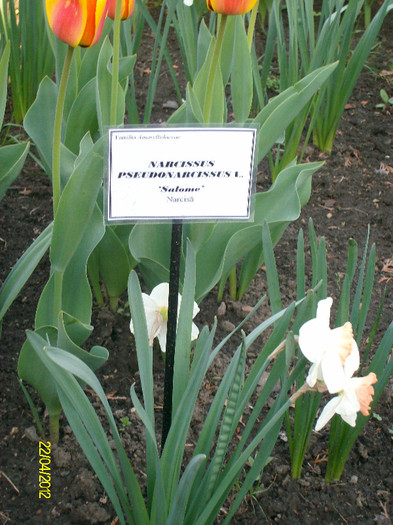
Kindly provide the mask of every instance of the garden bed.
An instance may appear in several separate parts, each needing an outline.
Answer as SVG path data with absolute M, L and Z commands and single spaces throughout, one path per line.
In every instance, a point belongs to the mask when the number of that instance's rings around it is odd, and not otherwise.
M 392 319 L 393 241 L 393 108 L 375 108 L 382 102 L 379 94 L 381 87 L 393 94 L 393 17 L 391 12 L 383 26 L 380 38 L 347 106 L 332 153 L 329 157 L 309 146 L 306 160 L 325 160 L 325 166 L 314 175 L 312 195 L 299 220 L 290 226 L 275 249 L 286 306 L 295 295 L 295 250 L 299 228 L 307 230 L 308 218 L 312 217 L 317 234 L 326 238 L 328 256 L 329 294 L 337 298 L 341 274 L 345 271 L 347 239 L 354 237 L 362 249 L 370 224 L 370 241 L 377 244 L 377 267 L 374 296 L 369 315 L 370 322 L 374 321 L 385 286 L 387 285 L 386 302 L 377 338 L 378 343 Z M 4 319 L 0 350 L 0 415 L 2 434 L 0 449 L 0 523 L 14 525 L 27 524 L 109 524 L 117 522 L 112 506 L 88 464 L 64 419 L 61 423 L 60 443 L 52 448 L 52 483 L 50 500 L 38 499 L 38 441 L 33 418 L 19 384 L 16 370 L 19 351 L 24 341 L 26 329 L 32 329 L 37 301 L 48 276 L 49 266 L 46 258 L 40 264 Z M 300 481 L 290 478 L 290 460 L 284 431 L 273 451 L 273 457 L 263 475 L 260 492 L 249 496 L 237 512 L 234 524 L 284 523 L 288 524 L 393 523 L 393 385 L 391 381 L 382 396 L 373 416 L 352 451 L 341 480 L 327 485 L 324 481 L 328 434 L 326 429 L 313 434 Z M 107 347 L 110 353 L 108 362 L 99 373 L 133 465 L 142 480 L 144 446 L 142 427 L 135 417 L 129 395 L 130 384 L 139 379 L 127 309 L 114 316 L 108 308 L 95 308 L 93 315 L 94 332 L 89 344 L 99 344 Z M 47 178 L 30 159 L 0 205 L 0 283 L 30 243 L 44 229 L 51 219 L 51 189 Z M 201 312 L 194 320 L 200 326 L 212 324 L 214 316 L 218 315 L 218 337 L 225 335 L 265 291 L 265 276 L 262 268 L 239 305 L 224 295 L 225 308 L 218 309 L 215 289 L 201 304 Z M 201 397 L 201 411 L 217 378 L 222 373 L 239 341 L 235 336 L 215 367 Z M 169 80 L 168 89 L 163 75 L 154 111 L 155 122 L 164 121 L 171 112 L 163 106 L 174 97 Z M 246 326 L 248 330 L 268 315 L 268 306 L 263 306 Z M 256 189 L 268 189 L 270 176 L 261 168 Z M 162 377 L 162 363 L 158 351 L 155 360 L 156 382 L 160 384 Z M 142 81 L 148 75 L 141 57 L 136 64 Z M 42 421 L 47 425 L 44 408 L 32 391 Z M 196 413 L 193 431 L 197 437 L 201 423 L 200 414 Z M 161 411 L 160 392 L 157 388 L 157 411 Z

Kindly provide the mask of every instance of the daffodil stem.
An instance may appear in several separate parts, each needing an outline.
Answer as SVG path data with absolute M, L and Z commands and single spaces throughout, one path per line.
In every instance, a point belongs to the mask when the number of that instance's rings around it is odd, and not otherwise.
M 220 15 L 218 23 L 217 36 L 211 65 L 208 77 L 207 83 L 205 104 L 204 109 L 204 123 L 210 123 L 210 117 L 211 109 L 213 101 L 213 94 L 214 82 L 218 65 L 221 52 L 223 37 L 224 36 L 227 18 L 227 15 Z
M 58 206 L 61 192 L 60 162 L 61 142 L 61 132 L 66 91 L 73 54 L 74 49 L 72 46 L 68 46 L 61 77 L 59 87 L 56 108 L 54 126 L 52 162 L 52 176 L 53 198 L 53 215 L 56 216 Z
M 178 299 L 179 289 L 181 248 L 182 240 L 182 221 L 175 221 L 172 226 L 171 254 L 170 259 L 169 291 L 168 304 L 167 336 L 166 345 L 165 365 L 164 388 L 163 415 L 163 420 L 161 444 L 161 449 L 164 448 L 165 442 L 171 426 L 172 412 L 173 379 L 177 324 Z
M 114 22 L 113 41 L 113 50 L 112 73 L 111 98 L 111 108 L 110 125 L 115 127 L 116 123 L 117 109 L 118 89 L 119 67 L 120 36 L 121 12 L 121 0 L 117 0 L 116 5 Z

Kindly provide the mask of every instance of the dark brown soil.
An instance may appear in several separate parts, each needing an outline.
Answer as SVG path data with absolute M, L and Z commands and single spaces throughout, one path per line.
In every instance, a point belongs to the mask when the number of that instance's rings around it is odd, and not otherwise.
M 371 241 L 377 244 L 377 267 L 374 299 L 369 318 L 374 319 L 383 290 L 387 284 L 386 302 L 377 341 L 392 320 L 393 238 L 393 108 L 379 109 L 381 87 L 393 95 L 393 17 L 391 12 L 384 24 L 379 44 L 374 50 L 347 106 L 331 156 L 327 157 L 311 147 L 307 150 L 309 160 L 324 159 L 326 165 L 314 176 L 312 195 L 299 220 L 289 227 L 276 249 L 284 303 L 288 303 L 295 294 L 294 252 L 299 228 L 307 229 L 308 218 L 312 216 L 317 234 L 326 237 L 329 271 L 329 294 L 336 297 L 338 276 L 345 270 L 347 238 L 353 237 L 363 246 L 369 224 L 371 228 Z M 102 523 L 108 525 L 117 521 L 112 507 L 74 438 L 66 421 L 62 419 L 60 444 L 52 450 L 52 477 L 51 500 L 38 499 L 38 443 L 33 418 L 19 384 L 16 371 L 19 351 L 25 339 L 25 329 L 32 329 L 37 300 L 48 277 L 48 262 L 46 258 L 39 266 L 5 317 L 0 345 L 0 413 L 1 425 L 0 458 L 0 523 L 14 525 L 51 523 L 61 525 Z M 364 524 L 393 522 L 393 386 L 391 381 L 375 410 L 378 417 L 372 417 L 351 453 L 341 480 L 326 486 L 324 480 L 328 434 L 325 430 L 312 437 L 300 480 L 291 480 L 289 455 L 284 432 L 273 452 L 273 458 L 263 475 L 261 492 L 248 498 L 237 513 L 234 524 L 280 523 L 285 524 Z M 137 472 L 142 468 L 143 445 L 141 428 L 133 415 L 129 392 L 130 385 L 138 377 L 129 327 L 129 317 L 126 313 L 115 315 L 106 308 L 93 310 L 94 342 L 106 346 L 110 353 L 109 361 L 99 374 L 120 428 L 121 418 L 128 417 L 133 422 L 122 431 L 126 449 Z M 47 178 L 30 160 L 0 205 L 0 283 L 27 247 L 49 222 L 51 217 L 51 190 Z M 239 323 L 242 308 L 225 297 L 226 313 L 219 318 L 218 337 L 225 335 L 229 323 Z M 175 98 L 170 82 L 168 91 L 163 75 L 154 114 L 155 121 L 165 120 L 170 113 L 162 107 L 164 103 Z M 217 313 L 216 293 L 214 290 L 201 305 L 202 312 L 196 319 L 197 325 L 210 324 Z M 262 268 L 242 301 L 243 305 L 253 305 L 265 290 L 265 280 Z M 47 421 L 41 401 L 30 391 L 46 426 Z M 262 171 L 259 175 L 259 187 L 267 188 L 269 176 Z M 162 365 L 156 356 L 157 385 L 162 380 Z M 269 312 L 263 308 L 254 321 L 255 325 Z M 138 66 L 142 80 L 144 65 L 142 60 Z M 226 350 L 230 357 L 236 341 Z M 196 421 L 194 431 L 198 432 L 201 421 Z

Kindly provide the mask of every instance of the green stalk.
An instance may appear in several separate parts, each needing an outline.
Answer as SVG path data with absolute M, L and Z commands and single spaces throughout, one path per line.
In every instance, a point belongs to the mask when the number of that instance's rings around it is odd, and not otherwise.
M 229 285 L 230 295 L 231 299 L 235 301 L 237 297 L 237 283 L 236 266 L 234 266 L 231 271 L 229 275 Z
M 55 326 L 57 323 L 57 319 L 60 312 L 62 308 L 62 298 L 63 280 L 64 272 L 56 270 L 54 272 L 54 308 L 53 313 Z
M 52 176 L 53 198 L 53 215 L 55 219 L 61 192 L 60 171 L 61 130 L 66 90 L 73 54 L 74 47 L 68 46 L 67 52 L 64 63 L 59 88 L 57 100 L 54 127 L 53 149 L 52 166 Z
M 58 443 L 59 439 L 59 424 L 60 412 L 56 412 L 54 413 L 50 413 L 49 416 L 49 432 L 50 442 L 53 443 Z
M 218 24 L 217 37 L 215 45 L 214 53 L 211 66 L 209 73 L 207 84 L 205 105 L 204 112 L 204 122 L 208 124 L 212 105 L 213 95 L 213 89 L 215 77 L 221 51 L 223 38 L 225 31 L 226 23 L 227 19 L 227 15 L 221 15 L 218 20 Z
M 121 10 L 121 0 L 117 0 L 116 4 L 114 24 L 113 49 L 112 74 L 111 99 L 111 113 L 110 122 L 111 126 L 115 126 L 116 124 L 117 107 L 118 89 L 119 65 L 120 36 Z
M 255 29 L 255 25 L 259 6 L 259 0 L 258 0 L 251 12 L 247 37 L 248 41 L 248 46 L 250 53 L 251 51 L 253 38 Z

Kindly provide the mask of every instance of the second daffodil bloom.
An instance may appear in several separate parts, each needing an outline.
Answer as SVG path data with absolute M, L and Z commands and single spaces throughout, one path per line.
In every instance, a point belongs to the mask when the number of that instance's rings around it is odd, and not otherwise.
M 168 307 L 169 283 L 161 283 L 152 290 L 150 295 L 142 293 L 142 296 L 146 319 L 150 346 L 152 346 L 154 338 L 157 337 L 159 342 L 162 353 L 166 351 L 167 322 L 168 318 Z M 199 331 L 196 325 L 192 322 L 191 341 L 198 337 Z M 193 315 L 193 319 L 199 311 L 198 305 L 194 302 Z M 181 302 L 181 296 L 179 293 L 178 300 L 178 311 L 179 313 Z M 130 327 L 131 332 L 134 333 L 133 324 L 131 320 Z
M 375 373 L 370 373 L 364 377 L 351 377 L 349 378 L 344 375 L 339 378 L 342 382 L 340 391 L 338 391 L 339 395 L 330 400 L 324 408 L 316 424 L 315 430 L 318 431 L 329 422 L 335 413 L 339 414 L 345 422 L 354 427 L 356 424 L 357 412 L 360 411 L 364 416 L 368 416 L 370 412 L 370 405 L 374 392 L 373 384 L 377 382 L 377 378 Z
M 256 4 L 257 0 L 207 0 L 207 5 L 208 9 L 217 13 L 227 15 L 241 15 L 246 13 L 250 11 Z
M 317 380 L 325 382 L 330 393 L 337 393 L 341 388 L 341 383 L 338 379 L 337 370 L 343 369 L 347 377 L 351 377 L 355 371 L 359 366 L 360 359 L 357 345 L 353 337 L 352 325 L 348 322 L 342 326 L 334 329 L 329 328 L 330 311 L 332 304 L 332 298 L 329 297 L 318 302 L 316 318 L 312 319 L 304 324 L 299 331 L 299 346 L 302 352 L 308 360 L 312 363 L 306 381 L 310 387 L 314 387 Z
M 73 47 L 79 46 L 86 47 L 90 47 L 97 43 L 101 36 L 108 8 L 107 0 L 46 0 L 46 10 L 49 24 L 52 30 L 59 39 Z
M 121 20 L 125 20 L 132 16 L 135 0 L 121 0 L 121 14 L 120 16 Z M 108 0 L 108 15 L 113 21 L 115 18 L 115 13 L 117 0 Z

